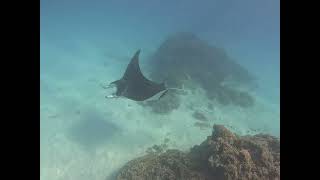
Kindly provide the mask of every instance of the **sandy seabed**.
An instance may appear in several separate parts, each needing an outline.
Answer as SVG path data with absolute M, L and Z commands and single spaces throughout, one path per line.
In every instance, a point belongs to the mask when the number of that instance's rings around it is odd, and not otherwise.
M 98 60 L 89 64 L 74 61 L 62 62 L 46 72 L 41 73 L 41 104 L 40 108 L 41 124 L 40 150 L 41 154 L 40 180 L 69 180 L 73 179 L 82 180 L 104 180 L 128 161 L 146 153 L 147 148 L 157 144 L 162 144 L 165 138 L 169 139 L 169 148 L 176 148 L 182 150 L 187 150 L 194 145 L 201 143 L 211 132 L 211 128 L 201 129 L 193 125 L 198 121 L 192 115 L 195 109 L 201 112 L 208 118 L 210 125 L 217 124 L 222 124 L 239 134 L 255 134 L 260 132 L 278 136 L 280 132 L 279 128 L 280 116 L 279 111 L 262 96 L 255 95 L 256 103 L 252 108 L 243 108 L 235 106 L 222 106 L 214 102 L 212 110 L 207 107 L 209 102 L 200 88 L 194 92 L 181 96 L 181 104 L 179 108 L 168 114 L 162 115 L 153 113 L 150 108 L 144 107 L 135 102 L 123 98 L 115 99 L 104 99 L 105 95 L 111 92 L 100 87 L 100 83 L 108 83 L 120 77 L 128 61 L 112 59 L 110 56 L 108 61 Z M 96 59 L 105 59 L 105 55 Z

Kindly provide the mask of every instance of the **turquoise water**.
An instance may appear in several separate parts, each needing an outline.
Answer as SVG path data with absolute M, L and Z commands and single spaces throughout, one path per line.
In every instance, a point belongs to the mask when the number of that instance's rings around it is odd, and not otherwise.
M 276 136 L 280 134 L 280 65 L 279 26 L 279 0 L 245 0 L 241 1 L 231 0 L 178 0 L 174 1 L 164 0 L 99 0 L 88 1 L 62 0 L 41 0 L 40 68 L 41 88 L 41 143 L 41 159 L 40 180 L 68 180 L 72 179 L 95 180 L 105 179 L 129 160 L 144 154 L 146 149 L 154 144 L 161 144 L 166 137 L 170 139 L 170 147 L 185 150 L 203 141 L 210 133 L 211 129 L 202 130 L 193 126 L 195 121 L 189 108 L 191 104 L 204 111 L 213 123 L 224 124 L 240 134 L 246 134 L 253 129 L 257 132 L 268 133 Z M 200 90 L 194 94 L 183 97 L 181 106 L 169 114 L 156 114 L 135 102 L 126 99 L 108 100 L 104 98 L 110 92 L 100 88 L 100 83 L 108 83 L 121 77 L 132 55 L 137 49 L 141 49 L 140 65 L 142 70 L 149 75 L 148 57 L 155 52 L 168 35 L 180 31 L 192 32 L 208 43 L 225 49 L 228 55 L 251 72 L 257 77 L 259 88 L 252 92 L 257 101 L 254 107 L 246 109 L 232 106 L 224 106 L 216 104 L 213 111 L 205 111 L 208 100 Z

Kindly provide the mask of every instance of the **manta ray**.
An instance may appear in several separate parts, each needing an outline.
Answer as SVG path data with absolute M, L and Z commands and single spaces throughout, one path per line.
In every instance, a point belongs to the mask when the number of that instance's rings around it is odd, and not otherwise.
M 106 98 L 113 98 L 124 97 L 136 101 L 140 101 L 159 99 L 165 95 L 169 91 L 164 82 L 158 83 L 152 81 L 145 77 L 141 71 L 139 64 L 139 59 L 140 49 L 135 53 L 127 67 L 125 72 L 121 79 L 111 82 L 106 88 L 116 87 L 116 92 L 111 95 L 106 96 Z

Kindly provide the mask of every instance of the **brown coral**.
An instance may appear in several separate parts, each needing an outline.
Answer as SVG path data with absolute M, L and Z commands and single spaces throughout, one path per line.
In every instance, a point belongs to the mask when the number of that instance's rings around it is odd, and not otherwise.
M 261 134 L 253 136 L 237 136 L 221 125 L 214 125 L 212 135 L 207 137 L 205 141 L 199 145 L 194 146 L 189 153 L 182 152 L 177 150 L 168 150 L 167 152 L 158 154 L 153 153 L 131 161 L 121 169 L 116 180 L 142 180 L 146 179 L 151 180 L 207 180 L 211 179 L 218 180 L 228 179 L 232 180 L 271 179 L 280 179 L 280 144 L 279 139 L 269 135 L 265 135 Z
M 215 125 L 212 136 L 207 138 L 208 139 L 199 146 L 196 146 L 191 150 L 190 155 L 195 162 L 201 162 L 201 164 L 207 163 L 208 172 L 216 179 L 230 179 L 234 180 L 239 179 L 280 179 L 280 144 L 277 138 L 267 135 L 261 135 L 238 137 L 224 127 L 219 125 Z
M 190 164 L 190 159 L 186 155 L 186 154 L 177 150 L 169 150 L 162 154 L 149 154 L 140 158 L 131 161 L 125 165 L 117 176 L 117 180 L 175 180 L 179 179 L 184 180 L 204 180 L 205 178 L 200 174 L 195 171 L 193 171 L 189 168 Z

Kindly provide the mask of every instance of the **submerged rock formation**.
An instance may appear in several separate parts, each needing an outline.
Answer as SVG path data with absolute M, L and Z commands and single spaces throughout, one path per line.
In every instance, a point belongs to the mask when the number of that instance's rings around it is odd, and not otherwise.
M 261 134 L 253 136 L 238 136 L 234 134 L 221 125 L 214 125 L 212 135 L 207 137 L 204 142 L 191 148 L 190 152 L 184 152 L 177 150 L 168 150 L 162 153 L 150 153 L 142 157 L 133 160 L 127 163 L 116 175 L 116 180 L 210 180 L 246 180 L 250 179 L 259 180 L 280 179 L 280 140 L 269 135 L 265 135 Z
M 161 82 L 165 80 L 168 85 L 172 87 L 181 87 L 189 81 L 193 81 L 200 86 L 206 91 L 209 98 L 214 99 L 223 104 L 233 104 L 246 107 L 253 105 L 253 98 L 247 93 L 235 89 L 227 88 L 221 84 L 228 79 L 234 82 L 245 84 L 254 84 L 254 77 L 244 68 L 228 56 L 225 51 L 220 48 L 210 45 L 206 42 L 200 39 L 195 35 L 191 33 L 176 33 L 166 39 L 152 56 L 150 61 L 152 69 L 151 74 L 151 78 Z
M 166 152 L 159 155 L 157 154 L 149 154 L 145 156 L 136 159 L 126 164 L 117 176 L 117 180 L 175 180 L 179 179 L 183 180 L 194 179 L 205 179 L 202 174 L 199 173 L 190 169 L 191 165 L 190 158 L 184 153 L 177 150 L 167 150 Z
M 265 179 L 280 179 L 280 143 L 278 139 L 269 135 L 260 134 L 253 136 L 238 136 L 232 133 L 224 127 L 220 125 L 215 125 L 212 135 L 207 138 L 208 139 L 198 146 L 194 146 L 189 153 L 189 157 L 191 158 L 195 165 L 194 167 L 200 171 L 202 171 L 213 179 L 254 179 L 258 180 Z

